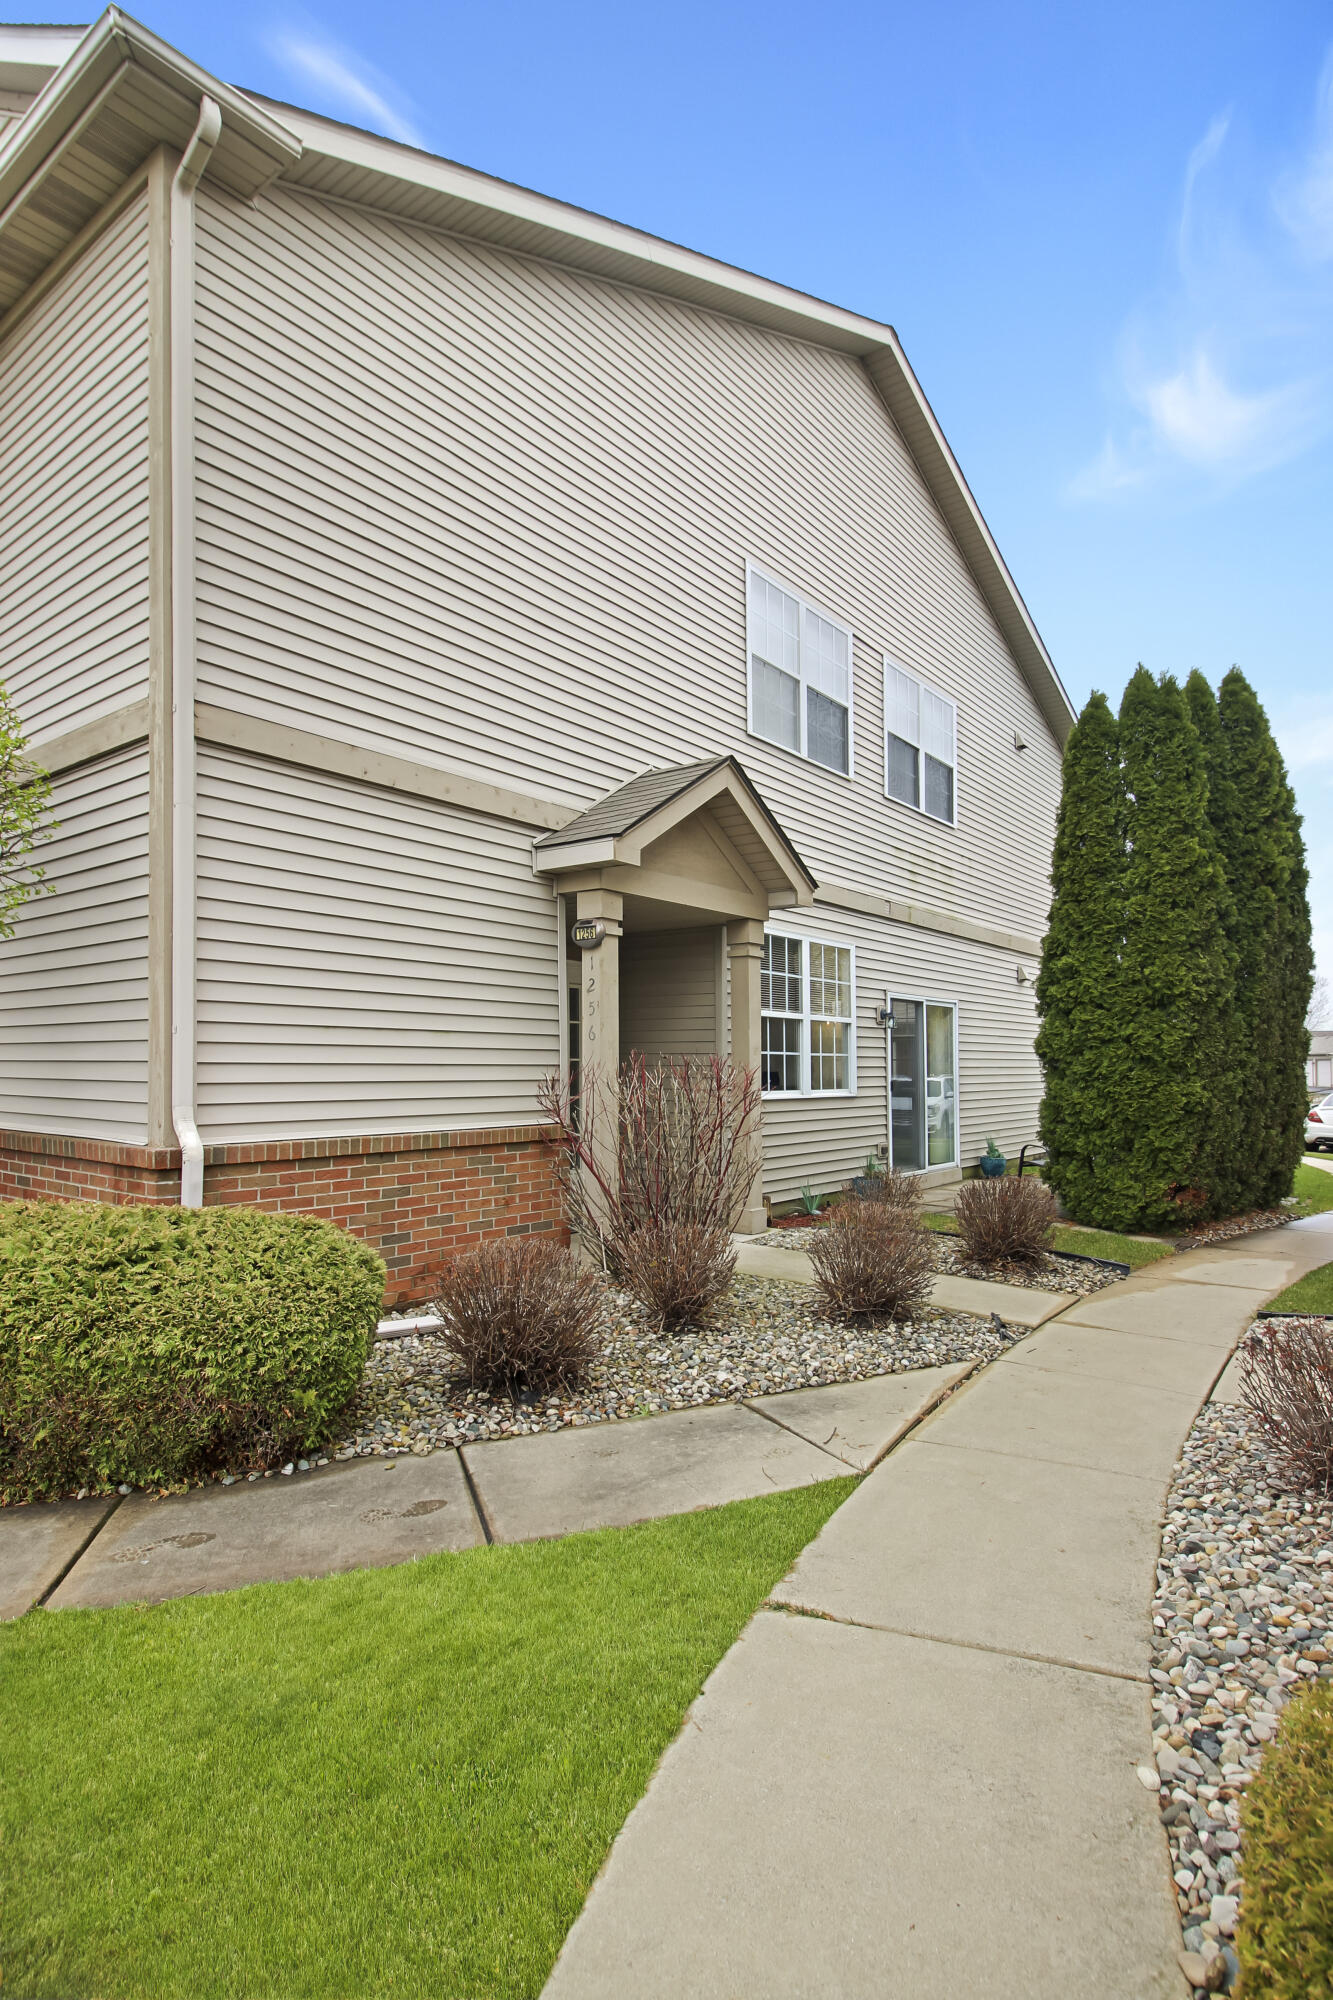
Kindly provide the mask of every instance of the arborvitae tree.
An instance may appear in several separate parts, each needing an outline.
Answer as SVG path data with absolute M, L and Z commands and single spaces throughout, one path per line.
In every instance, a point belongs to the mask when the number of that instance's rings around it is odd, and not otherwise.
M 1271 1205 L 1290 1192 L 1293 1173 L 1302 1151 L 1306 1095 L 1304 1065 L 1308 1044 L 1305 1026 L 1313 968 L 1302 822 L 1263 708 L 1242 673 L 1234 667 L 1221 682 L 1218 709 L 1232 804 L 1231 826 L 1221 837 L 1236 904 L 1238 1045 L 1241 1053 L 1238 1098 L 1246 1177 L 1244 1206 Z
M 1095 1221 L 1101 1216 L 1100 1190 L 1108 1159 L 1108 1141 L 1120 1088 L 1121 1002 L 1121 900 L 1124 859 L 1124 805 L 1116 723 L 1103 693 L 1093 692 L 1067 742 L 1063 762 L 1063 785 L 1052 858 L 1052 902 L 1036 990 L 1041 1025 L 1035 1046 L 1046 1078 L 1039 1130 L 1049 1158 L 1049 1179 L 1070 1212 L 1081 1219 Z
M 1191 716 L 1199 737 L 1208 787 L 1208 815 L 1224 876 L 1220 923 L 1231 961 L 1233 983 L 1231 1004 L 1225 1030 L 1225 1065 L 1216 1082 L 1214 1135 L 1216 1151 L 1209 1178 L 1217 1214 L 1233 1214 L 1253 1205 L 1251 1162 L 1245 1145 L 1241 1109 L 1248 1052 L 1242 1000 L 1237 981 L 1243 938 L 1229 860 L 1237 839 L 1238 803 L 1229 768 L 1228 744 L 1222 730 L 1217 700 L 1205 676 L 1196 668 L 1187 679 L 1185 692 Z
M 1122 1227 L 1176 1225 L 1190 1216 L 1218 1213 L 1223 1196 L 1216 1184 L 1225 1135 L 1219 1128 L 1218 1082 L 1226 1073 L 1233 988 L 1232 956 L 1224 931 L 1227 888 L 1209 817 L 1204 753 L 1183 692 L 1170 676 L 1157 681 L 1141 667 L 1129 682 L 1120 709 L 1119 736 L 1126 805 L 1127 852 L 1124 867 L 1124 942 L 1119 992 L 1122 1010 L 1121 1087 L 1111 1136 L 1115 1156 L 1099 1177 L 1101 1218 Z

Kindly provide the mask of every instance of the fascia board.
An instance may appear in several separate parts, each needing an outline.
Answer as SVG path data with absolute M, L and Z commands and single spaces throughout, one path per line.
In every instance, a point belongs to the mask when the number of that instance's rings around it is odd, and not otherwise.
M 708 302 L 715 309 L 858 355 L 865 354 L 892 332 L 883 324 L 598 214 L 384 138 L 270 99 L 255 99 L 272 107 L 302 143 L 303 169 L 287 178 L 295 187 L 312 178 L 312 192 L 318 193 L 317 162 L 322 159 L 447 197 L 471 209 L 478 237 L 488 241 L 499 224 L 518 222 L 535 234 L 533 253 L 551 260 L 614 275 L 605 260 L 619 263 L 621 281 L 674 296 L 698 299 L 702 288 L 712 294 Z M 602 253 L 595 265 L 587 253 Z M 384 205 L 367 195 L 368 206 Z
M 619 859 L 616 841 L 610 837 L 549 847 L 534 844 L 534 873 L 543 876 L 614 863 Z
M 300 141 L 271 115 L 235 89 L 211 77 L 114 6 L 100 16 L 71 55 L 0 144 L 0 216 L 7 212 L 28 182 L 131 64 L 194 99 L 206 94 L 218 101 L 225 122 L 271 158 L 274 175 L 295 163 L 300 153 Z

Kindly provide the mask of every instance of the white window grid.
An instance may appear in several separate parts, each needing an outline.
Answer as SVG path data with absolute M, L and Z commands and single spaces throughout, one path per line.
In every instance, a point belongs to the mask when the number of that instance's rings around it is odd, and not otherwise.
M 933 819 L 938 824 L 956 826 L 958 811 L 957 750 L 957 704 L 919 676 L 899 666 L 890 656 L 884 655 L 884 789 L 887 797 Z M 927 803 L 927 759 L 948 770 L 950 813 L 935 812 Z M 900 766 L 915 766 L 914 796 L 907 796 L 894 784 L 895 740 L 913 754 L 905 758 L 901 748 L 896 752 Z
M 767 968 L 761 972 L 761 1018 L 781 1026 L 780 1039 L 795 1056 L 796 1088 L 764 1089 L 764 1096 L 776 1101 L 800 1097 L 850 1097 L 856 1093 L 856 947 L 845 939 L 824 939 L 785 931 L 765 930 Z M 838 1052 L 827 1029 L 846 1028 L 846 1085 L 830 1084 L 825 1080 L 833 1071 Z
M 854 773 L 853 635 L 851 627 L 757 564 L 747 561 L 747 702 L 750 733 L 839 775 L 851 778 Z M 845 715 L 845 764 L 819 752 L 830 747 L 839 708 Z

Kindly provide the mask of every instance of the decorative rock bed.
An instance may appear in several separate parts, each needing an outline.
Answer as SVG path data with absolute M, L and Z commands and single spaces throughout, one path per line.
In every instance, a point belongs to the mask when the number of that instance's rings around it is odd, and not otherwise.
M 1227 1218 L 1200 1226 L 1181 1239 L 1175 1246 L 1178 1253 L 1210 1244 L 1261 1232 L 1290 1223 L 1294 1218 L 1292 1211 L 1297 1206 L 1296 1197 L 1291 1197 L 1286 1207 L 1264 1211 L 1256 1211 L 1244 1216 Z
M 392 1454 L 603 1422 L 976 1359 L 992 1360 L 1028 1332 L 987 1318 L 927 1308 L 908 1323 L 849 1327 L 823 1316 L 805 1289 L 742 1276 L 706 1324 L 665 1332 L 639 1302 L 607 1285 L 604 1351 L 581 1389 L 513 1403 L 472 1390 L 458 1375 L 457 1363 L 436 1333 L 424 1331 L 376 1342 L 352 1414 L 352 1429 L 337 1450 L 338 1457 Z
M 1124 1274 L 1122 1267 L 1090 1259 L 1048 1252 L 1038 1265 L 982 1265 L 967 1261 L 957 1240 L 942 1232 L 931 1232 L 936 1268 L 941 1273 L 1055 1293 L 1088 1295 L 1120 1280 Z M 772 1229 L 765 1236 L 752 1239 L 766 1247 L 808 1251 L 819 1234 L 818 1225 L 801 1228 Z
M 1237 1963 L 1230 1942 L 1244 1889 L 1239 1802 L 1291 1692 L 1307 1679 L 1333 1680 L 1333 1500 L 1289 1490 L 1267 1448 L 1252 1429 L 1242 1404 L 1208 1404 L 1187 1438 L 1169 1499 L 1154 1605 L 1152 1666 L 1155 1764 L 1186 1953 L 1183 1963 L 1198 1992 L 1218 1990 L 1219 1975 L 1205 1961 L 1223 1957 L 1222 1991 L 1234 1984 Z

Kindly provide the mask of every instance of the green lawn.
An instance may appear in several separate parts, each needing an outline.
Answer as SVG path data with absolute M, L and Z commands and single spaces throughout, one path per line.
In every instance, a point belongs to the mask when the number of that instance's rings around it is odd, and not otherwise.
M 1269 1307 L 1276 1310 L 1304 1313 L 1333 1315 L 1333 1263 L 1328 1263 L 1310 1272 L 1269 1301 Z
M 1053 1249 L 1073 1254 L 1126 1263 L 1136 1268 L 1172 1254 L 1172 1246 L 1166 1241 L 1143 1241 L 1117 1233 L 1057 1223 Z M 956 1233 L 956 1224 L 951 1214 L 925 1213 L 922 1218 L 928 1228 L 941 1233 Z
M 1297 1167 L 1292 1190 L 1301 1204 L 1300 1212 L 1306 1214 L 1320 1212 L 1333 1208 L 1333 1175 L 1319 1168 L 1302 1164 Z
M 274 2000 L 536 1996 L 610 1844 L 706 1677 L 774 1584 L 856 1482 L 845 1479 L 626 1530 L 430 1558 L 397 1568 L 109 1612 L 36 1612 L 0 1631 L 5 1747 L 0 1762 L 0 1823 L 4 1836 L 4 1994 L 76 2000 Z

